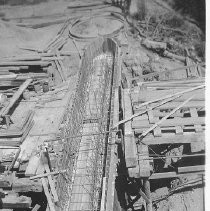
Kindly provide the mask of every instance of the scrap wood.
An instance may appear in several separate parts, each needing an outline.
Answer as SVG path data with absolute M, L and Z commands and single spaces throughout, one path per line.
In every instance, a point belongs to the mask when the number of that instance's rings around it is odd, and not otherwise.
M 46 179 L 45 178 L 41 178 L 41 180 L 44 190 L 44 192 L 46 196 L 50 211 L 56 211 L 55 208 L 54 204 L 51 197 L 47 184 Z
M 1 67 L 6 66 L 40 66 L 44 67 L 49 65 L 49 62 L 39 61 L 0 61 L 0 66 L 3 66 Z
M 139 112 L 125 119 L 120 121 L 113 126 L 113 129 L 120 125 L 121 124 L 125 123 L 131 120 L 136 117 L 141 115 L 149 111 L 153 110 L 153 109 L 162 105 L 175 99 L 175 98 L 172 98 L 168 99 L 156 105 L 146 109 L 146 110 Z M 145 104 L 144 106 L 148 105 L 149 104 Z M 177 96 L 176 99 L 177 98 L 181 96 Z
M 31 207 L 32 201 L 30 197 L 23 196 L 19 196 L 11 194 L 8 195 L 4 198 L 1 199 L 1 207 L 7 209 L 7 208 L 10 209 L 27 208 L 27 209 Z
M 0 114 L 0 118 L 5 116 L 10 110 L 14 105 L 20 97 L 24 91 L 29 85 L 33 80 L 34 79 L 27 79 L 19 88 L 17 92 L 15 92 L 15 93 L 12 98 L 11 98 L 9 103 L 5 108 L 1 109 Z
M 51 190 L 51 192 L 53 196 L 54 202 L 58 202 L 59 201 L 55 186 L 55 183 L 52 177 L 53 176 L 48 173 L 50 173 L 50 169 L 48 164 L 46 163 L 44 163 L 44 166 L 45 170 L 48 174 L 48 176 L 47 176 Z
M 178 167 L 178 173 L 183 173 L 196 172 L 200 172 L 205 171 L 205 166 L 203 165 L 195 165 L 197 166 L 192 166 Z
M 115 125 L 114 124 L 113 129 L 117 127 L 119 125 L 131 120 L 136 117 L 143 114 L 149 110 L 154 109 L 154 108 L 166 103 L 174 99 L 179 97 L 180 96 L 184 94 L 195 90 L 200 89 L 205 87 L 205 85 L 202 85 L 195 87 L 179 92 L 175 93 L 176 94 L 167 95 L 163 97 L 153 100 L 143 103 L 138 107 L 138 109 L 145 106 L 149 105 L 149 104 L 163 100 L 166 100 L 157 105 L 151 108 L 147 109 L 144 111 L 142 111 L 133 115 L 132 116 L 125 119 L 119 122 Z M 173 99 L 170 99 L 171 98 Z
M 187 100 L 182 103 L 177 107 L 170 112 L 170 113 L 165 116 L 159 121 L 156 123 L 151 127 L 141 134 L 139 138 L 140 140 L 144 137 L 151 131 L 153 130 L 158 126 L 164 121 L 178 110 L 184 105 L 188 102 L 193 98 L 193 96 L 187 99 Z
M 183 70 L 187 70 L 189 68 L 195 67 L 199 67 L 204 65 L 204 63 L 199 63 L 201 64 L 197 64 L 189 65 L 177 68 L 169 70 L 167 70 L 160 72 L 155 72 L 144 75 L 141 76 L 141 79 L 144 78 L 142 79 L 147 79 L 153 77 L 158 76 L 162 74 L 172 73 L 178 71 Z M 140 79 L 140 77 L 136 77 L 132 78 L 132 80 L 136 80 Z
M 186 93 L 191 92 L 195 90 L 201 89 L 205 87 L 205 84 L 204 84 L 202 85 L 201 85 L 194 87 L 178 92 L 174 94 L 170 94 L 160 98 L 153 100 L 151 100 L 141 104 L 137 107 L 136 108 L 136 109 L 140 109 L 140 108 L 152 103 L 157 102 L 161 100 L 168 99 L 166 98 L 171 98 L 177 96 L 182 95 Z
M 33 181 L 28 178 L 18 178 L 16 177 L 13 182 L 12 185 L 12 190 L 16 192 L 23 193 L 28 192 L 32 192 L 41 193 L 43 190 L 42 184 L 40 180 L 37 180 Z
M 41 180 L 44 191 L 44 192 L 46 196 L 50 211 L 56 211 L 55 208 L 54 204 L 52 200 L 52 197 L 49 191 L 48 186 L 48 182 L 47 178 L 41 177 L 40 180 Z M 44 155 L 43 150 L 40 155 L 40 165 L 39 165 L 37 170 L 36 173 L 37 174 L 43 174 L 45 170 L 44 161 L 45 163 L 47 159 L 46 158 Z
M 36 204 L 32 210 L 30 211 L 38 211 L 41 206 L 37 204 Z
M 58 171 L 45 173 L 30 177 L 31 180 L 36 179 L 43 177 L 47 177 L 48 175 L 52 175 L 61 174 L 67 172 L 67 170 L 60 170 Z

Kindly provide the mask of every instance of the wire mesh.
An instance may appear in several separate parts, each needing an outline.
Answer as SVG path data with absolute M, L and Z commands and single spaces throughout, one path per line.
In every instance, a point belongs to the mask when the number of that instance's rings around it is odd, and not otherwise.
M 63 141 L 63 152 L 58 164 L 58 168 L 67 170 L 66 174 L 59 175 L 57 185 L 57 190 L 60 197 L 59 208 L 61 210 L 93 210 L 99 210 L 102 182 L 104 170 L 106 150 L 109 134 L 103 132 L 109 130 L 109 125 L 110 119 L 109 114 L 110 105 L 112 94 L 112 90 L 114 63 L 116 56 L 117 47 L 114 41 L 110 39 L 104 39 L 100 38 L 92 43 L 85 51 L 83 58 L 73 104 L 70 103 L 66 110 L 65 117 L 63 124 L 61 137 Z M 82 134 L 88 134 L 86 133 L 94 134 L 90 136 L 82 136 Z

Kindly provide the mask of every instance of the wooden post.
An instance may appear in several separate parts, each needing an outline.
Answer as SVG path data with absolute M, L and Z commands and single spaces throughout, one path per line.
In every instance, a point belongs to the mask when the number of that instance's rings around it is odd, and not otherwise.
M 143 181 L 143 182 L 145 193 L 147 197 L 150 202 L 148 203 L 147 204 L 147 209 L 145 210 L 150 211 L 152 211 L 152 203 L 151 198 L 150 187 L 150 183 L 148 178 L 144 178 Z

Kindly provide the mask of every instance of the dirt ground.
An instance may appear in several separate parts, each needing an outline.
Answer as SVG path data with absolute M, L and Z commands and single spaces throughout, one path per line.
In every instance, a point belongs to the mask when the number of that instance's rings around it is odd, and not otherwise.
M 58 0 L 50 0 L 34 4 L 12 5 L 14 2 L 9 5 L 0 5 L 0 57 L 6 57 L 24 54 L 31 54 L 33 51 L 25 49 L 37 49 L 42 50 L 47 44 L 58 32 L 65 20 L 70 17 L 79 17 L 95 12 L 90 10 L 85 12 L 82 10 L 70 8 L 79 5 L 84 1 L 74 0 L 76 1 Z M 171 51 L 178 55 L 185 55 L 187 48 L 192 59 L 198 62 L 205 61 L 205 39 L 202 31 L 194 24 L 172 13 L 170 7 L 163 7 L 155 1 L 149 0 L 147 2 L 148 13 L 145 20 L 138 23 L 141 28 L 141 33 L 147 37 L 152 38 L 157 41 L 162 41 L 166 42 L 170 45 Z M 199 211 L 203 210 L 203 187 L 197 187 L 197 188 L 174 194 L 156 204 L 156 211 Z M 98 17 L 82 23 L 74 32 L 83 36 L 99 36 L 110 33 L 123 26 L 120 21 L 104 19 L 103 17 Z M 160 69 L 173 69 L 182 66 L 183 63 L 165 58 L 161 58 L 157 52 L 152 52 L 147 50 L 143 47 L 138 47 L 146 56 L 157 69 L 160 65 Z M 77 41 L 77 47 L 71 40 L 67 44 L 63 50 L 81 51 L 87 43 Z M 110 11 L 119 12 L 120 8 L 110 7 L 100 8 L 97 11 Z M 101 1 L 89 0 L 90 4 L 100 3 Z M 134 32 L 133 37 L 137 36 L 137 32 Z M 122 40 L 126 38 L 120 35 Z M 156 198 L 159 195 L 154 192 Z M 159 26 L 164 26 L 165 30 Z M 127 43 L 131 46 L 128 39 Z M 74 69 L 74 73 L 78 71 Z

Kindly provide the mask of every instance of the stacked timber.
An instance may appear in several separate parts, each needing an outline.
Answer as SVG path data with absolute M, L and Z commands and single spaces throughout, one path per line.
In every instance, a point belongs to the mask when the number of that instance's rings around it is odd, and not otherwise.
M 150 193 L 150 180 L 166 179 L 171 180 L 171 184 L 176 184 L 185 184 L 183 178 L 188 181 L 188 178 L 196 175 L 199 177 L 205 174 L 204 160 L 205 154 L 205 100 L 205 78 L 198 78 L 181 80 L 161 81 L 155 81 L 141 82 L 132 87 L 131 83 L 132 79 L 128 72 L 124 71 L 124 75 L 126 84 L 123 84 L 122 95 L 122 99 L 123 119 L 114 125 L 114 129 L 119 126 L 124 126 L 124 137 L 123 148 L 125 163 L 127 169 L 129 182 L 131 184 L 139 187 L 138 194 L 134 192 L 132 196 L 134 211 L 142 208 L 145 200 L 147 210 L 153 210 L 151 205 L 153 200 Z M 128 134 L 131 134 L 133 138 L 128 139 Z M 190 72 L 193 74 L 196 72 Z

